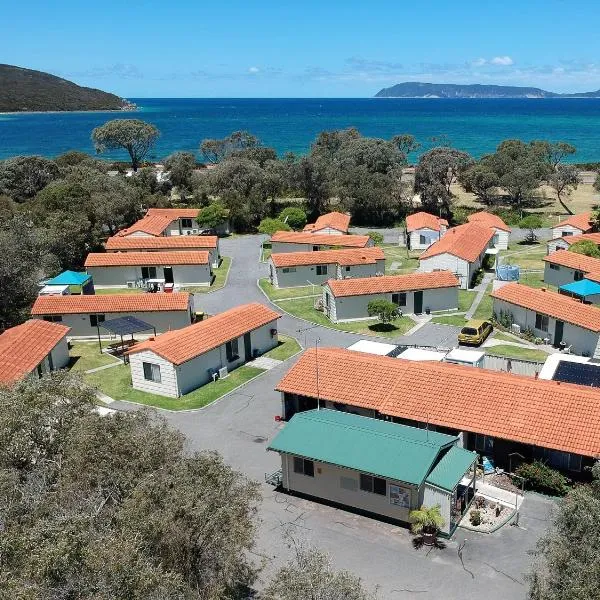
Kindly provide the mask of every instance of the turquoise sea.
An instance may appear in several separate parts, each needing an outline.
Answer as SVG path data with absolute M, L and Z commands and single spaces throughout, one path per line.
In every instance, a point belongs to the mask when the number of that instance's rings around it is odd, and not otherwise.
M 579 150 L 573 159 L 578 162 L 600 161 L 600 99 L 463 99 L 459 100 L 429 99 L 174 99 L 133 98 L 140 108 L 136 113 L 60 113 L 0 114 L 0 158 L 21 154 L 36 154 L 52 157 L 71 149 L 93 152 L 90 135 L 92 129 L 110 119 L 118 117 L 138 117 L 154 123 L 161 132 L 161 137 L 150 159 L 159 160 L 175 150 L 197 151 L 200 141 L 205 138 L 222 137 L 236 130 L 248 130 L 281 153 L 288 151 L 305 153 L 319 131 L 355 126 L 365 135 L 387 138 L 400 133 L 412 133 L 426 149 L 443 141 L 477 156 L 493 150 L 500 141 L 508 138 L 562 140 L 572 143 Z M 116 152 L 108 156 L 115 158 L 126 158 L 123 153 Z

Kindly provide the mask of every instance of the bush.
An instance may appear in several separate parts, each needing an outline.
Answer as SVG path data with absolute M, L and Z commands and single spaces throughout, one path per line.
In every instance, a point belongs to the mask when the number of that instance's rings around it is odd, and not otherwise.
M 286 223 L 283 222 L 278 219 L 268 218 L 264 218 L 260 223 L 258 227 L 259 232 L 264 234 L 271 235 L 279 231 L 291 231 L 291 227 Z
M 484 272 L 481 268 L 474 272 L 471 283 L 471 287 L 474 287 L 478 285 L 482 282 L 484 276 Z
M 458 207 L 453 209 L 452 213 L 452 217 L 451 221 L 453 225 L 459 225 L 467 223 L 469 215 L 474 211 L 463 208 Z
M 295 207 L 286 207 L 280 212 L 278 219 L 282 222 L 287 223 L 291 228 L 295 230 L 299 230 L 303 229 L 307 222 L 307 217 L 305 212 L 301 208 Z
M 539 461 L 535 461 L 532 463 L 523 463 L 516 469 L 515 474 L 525 479 L 525 486 L 529 489 L 552 495 L 564 496 L 569 489 L 570 480 L 556 470 L 551 468 Z
M 484 270 L 490 270 L 494 267 L 495 258 L 493 255 L 485 255 L 482 266 Z
M 376 231 L 370 231 L 366 234 L 374 241 L 375 245 L 379 245 L 383 243 L 384 239 L 383 235 L 380 233 Z
M 470 523 L 474 526 L 478 526 L 480 525 L 482 520 L 481 517 L 481 512 L 478 510 L 472 510 L 470 513 Z

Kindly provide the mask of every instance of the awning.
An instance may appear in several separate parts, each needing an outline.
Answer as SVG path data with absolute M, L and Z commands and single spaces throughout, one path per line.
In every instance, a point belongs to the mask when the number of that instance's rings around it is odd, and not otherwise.
M 452 446 L 439 462 L 426 479 L 426 483 L 447 491 L 452 492 L 461 481 L 466 473 L 477 460 L 477 454 L 456 446 Z
M 154 326 L 141 320 L 131 316 L 125 316 L 99 323 L 99 326 L 115 334 L 120 336 L 153 330 L 155 330 Z
M 91 279 L 91 275 L 83 272 L 66 271 L 62 273 L 46 282 L 46 285 L 84 285 L 87 281 Z
M 600 294 L 600 284 L 587 279 L 582 279 L 582 280 L 563 285 L 559 287 L 559 292 L 564 293 L 573 294 L 582 297 L 596 294 Z

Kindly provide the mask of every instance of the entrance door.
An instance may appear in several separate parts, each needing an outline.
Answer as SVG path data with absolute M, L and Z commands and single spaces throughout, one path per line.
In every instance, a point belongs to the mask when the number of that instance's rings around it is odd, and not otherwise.
M 244 336 L 245 358 L 246 362 L 251 360 L 252 358 L 252 353 L 251 334 L 247 332 Z
M 564 322 L 560 321 L 557 320 L 555 325 L 554 342 L 554 346 L 559 346 L 562 341 L 563 338 Z
M 423 291 L 415 291 L 414 294 L 414 313 L 417 314 L 421 314 L 423 309 Z
M 173 284 L 174 282 L 173 269 L 172 267 L 164 267 L 163 271 L 164 275 L 165 283 L 168 284 Z

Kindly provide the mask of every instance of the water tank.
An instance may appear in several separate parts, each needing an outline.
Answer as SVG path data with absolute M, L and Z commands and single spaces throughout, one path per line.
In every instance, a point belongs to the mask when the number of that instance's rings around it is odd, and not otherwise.
M 505 281 L 518 281 L 520 277 L 520 268 L 516 265 L 512 265 L 502 264 L 497 267 L 496 272 L 496 276 L 498 280 Z

